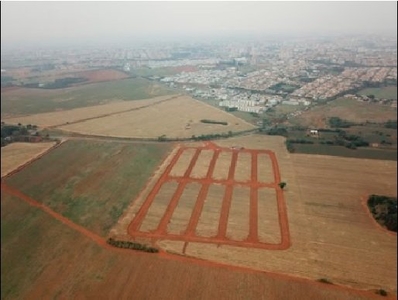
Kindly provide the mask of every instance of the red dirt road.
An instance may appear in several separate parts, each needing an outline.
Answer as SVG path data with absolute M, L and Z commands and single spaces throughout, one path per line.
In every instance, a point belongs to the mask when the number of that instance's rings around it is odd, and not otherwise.
M 243 247 L 258 248 L 273 250 L 283 250 L 290 247 L 290 237 L 288 225 L 286 206 L 282 190 L 278 186 L 280 179 L 280 175 L 276 157 L 272 151 L 265 150 L 235 149 L 219 147 L 212 143 L 207 143 L 201 147 L 181 147 L 171 161 L 164 172 L 158 180 L 134 218 L 128 227 L 128 233 L 133 237 L 143 237 L 155 240 L 163 239 L 168 240 L 175 240 L 187 242 L 193 242 L 223 244 Z M 264 243 L 259 241 L 258 232 L 258 188 L 262 187 L 276 189 L 279 224 L 281 236 L 281 242 L 277 244 Z M 233 194 L 234 186 L 241 186 L 250 188 L 250 205 L 249 234 L 246 240 L 242 241 L 234 240 L 226 236 L 229 213 Z M 204 237 L 196 234 L 196 228 L 211 184 L 219 184 L 225 186 L 225 191 L 219 220 L 218 233 L 212 237 Z M 202 185 L 197 197 L 196 201 L 187 226 L 183 234 L 172 234 L 167 232 L 167 226 L 188 183 L 198 183 Z M 172 181 L 179 183 L 177 188 L 170 200 L 168 206 L 155 231 L 147 232 L 140 231 L 140 227 L 149 209 L 153 203 L 163 184 Z M 251 179 L 247 182 L 243 182 L 234 180 L 239 151 L 240 152 L 251 154 Z M 271 158 L 274 177 L 274 182 L 268 183 L 262 183 L 258 182 L 258 154 L 267 154 Z M 227 180 L 214 180 L 212 176 L 219 154 L 222 152 L 232 152 L 232 156 Z M 189 177 L 195 165 L 202 150 L 213 150 L 213 156 L 211 160 L 205 178 L 197 178 Z M 184 151 L 193 148 L 195 152 L 183 176 L 170 176 L 171 171 L 180 158 Z

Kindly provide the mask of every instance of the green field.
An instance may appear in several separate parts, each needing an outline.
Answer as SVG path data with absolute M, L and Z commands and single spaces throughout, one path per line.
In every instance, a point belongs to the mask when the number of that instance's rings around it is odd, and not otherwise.
M 368 95 L 373 95 L 377 98 L 390 99 L 397 99 L 397 86 L 386 86 L 388 87 L 376 88 L 367 88 L 362 90 L 358 92 L 358 94 L 363 95 L 370 96 Z
M 317 144 L 294 144 L 295 152 L 296 153 L 312 154 L 337 156 L 357 158 L 377 159 L 382 160 L 397 160 L 397 150 L 391 150 L 372 148 L 358 148 L 354 150 L 349 149 L 343 146 L 333 146 Z
M 27 168 L 6 180 L 10 186 L 17 188 L 34 199 L 45 204 L 75 222 L 90 229 L 100 235 L 106 236 L 109 230 L 116 222 L 130 202 L 134 200 L 158 165 L 171 149 L 168 144 L 141 144 L 110 142 L 86 141 L 78 141 L 72 140 L 67 142 L 41 159 L 35 162 Z
M 101 104 L 116 100 L 134 100 L 145 99 L 163 95 L 173 94 L 171 90 L 143 78 L 132 78 L 122 80 L 89 84 L 68 88 L 55 90 L 33 89 L 20 89 L 1 93 L 1 107 L 2 115 L 7 114 L 33 114 L 60 110 L 64 110 Z

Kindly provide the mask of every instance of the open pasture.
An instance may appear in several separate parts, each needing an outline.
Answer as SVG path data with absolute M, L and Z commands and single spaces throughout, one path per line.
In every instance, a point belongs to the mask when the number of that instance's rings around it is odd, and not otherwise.
M 321 105 L 317 106 L 305 112 L 298 116 L 289 119 L 289 122 L 296 125 L 319 128 L 323 128 L 327 126 L 330 117 L 336 117 L 353 122 L 360 123 L 368 121 L 373 122 L 384 122 L 389 119 L 393 120 L 397 120 L 397 109 L 389 106 L 372 103 L 361 102 L 353 99 L 340 98 Z
M 375 88 L 367 88 L 362 90 L 358 92 L 358 94 L 367 96 L 372 95 L 376 97 L 376 98 L 389 99 L 397 99 L 397 86 L 385 86 L 387 87 Z
M 113 114 L 145 107 L 159 103 L 175 97 L 176 96 L 160 96 L 154 98 L 141 100 L 129 101 L 116 101 L 111 103 L 93 106 L 72 109 L 63 111 L 43 113 L 25 116 L 10 118 L 3 118 L 2 120 L 8 124 L 33 124 L 42 127 L 52 127 L 80 122 L 86 120 L 99 118 Z
M 62 126 L 61 125 L 60 129 L 84 134 L 93 135 L 123 137 L 148 138 L 157 138 L 164 135 L 168 138 L 187 138 L 196 135 L 234 132 L 253 129 L 254 126 L 227 113 L 186 96 L 182 96 L 159 104 L 159 105 L 147 107 L 141 110 L 126 112 L 98 119 Z M 199 122 L 203 119 L 208 119 L 228 122 L 228 125 L 210 124 Z
M 22 88 L 6 90 L 1 92 L 1 117 L 23 116 L 47 112 L 61 111 L 90 106 L 109 103 L 122 100 L 126 101 L 133 100 L 145 99 L 172 94 L 172 91 L 148 80 L 141 78 L 128 78 L 126 79 L 81 85 L 67 88 L 50 90 L 48 89 Z
M 100 141 L 87 141 L 71 140 L 65 142 L 55 149 L 19 172 L 6 179 L 6 183 L 33 198 L 47 205 L 57 212 L 86 227 L 100 235 L 106 236 L 110 229 L 117 221 L 130 202 L 137 197 L 140 191 L 159 163 L 171 149 L 170 145 L 162 144 L 129 143 Z
M 17 142 L 13 143 L 1 148 L 1 178 L 21 166 L 22 166 L 36 157 L 42 154 L 56 144 L 54 142 L 32 143 L 27 143 Z

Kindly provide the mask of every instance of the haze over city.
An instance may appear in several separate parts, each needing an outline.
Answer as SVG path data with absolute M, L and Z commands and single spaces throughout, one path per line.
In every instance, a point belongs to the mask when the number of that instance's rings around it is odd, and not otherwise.
M 36 46 L 41 45 L 99 43 L 133 43 L 140 40 L 194 38 L 235 36 L 282 35 L 374 34 L 395 34 L 397 21 L 396 2 L 255 2 L 158 2 L 154 1 L 140 2 L 35 2 L 1 2 L 1 37 L 2 47 L 27 44 Z
M 105 299 L 192 300 L 227 299 L 346 300 L 395 299 L 397 294 L 397 67 L 397 2 L 1 2 L 1 299 Z

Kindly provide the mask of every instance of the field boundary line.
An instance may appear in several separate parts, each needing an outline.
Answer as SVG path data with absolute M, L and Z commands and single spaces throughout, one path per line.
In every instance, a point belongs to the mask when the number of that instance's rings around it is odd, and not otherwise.
M 60 141 L 56 141 L 56 142 L 54 145 L 35 156 L 27 161 L 18 166 L 14 169 L 10 171 L 1 177 L 2 180 L 11 176 L 19 172 L 23 169 L 31 164 L 37 160 L 38 160 L 51 151 L 54 150 L 59 147 L 68 140 L 66 139 L 64 139 Z
M 177 94 L 179 95 L 172 96 L 169 98 L 150 104 L 138 107 L 116 112 L 105 114 L 98 116 L 83 119 L 71 122 L 64 123 L 56 125 L 48 126 L 44 128 L 54 129 L 58 127 L 80 123 L 92 120 L 97 119 L 103 118 L 118 114 L 123 113 L 140 110 L 146 108 L 160 104 L 171 100 L 176 99 L 182 96 L 181 94 Z

